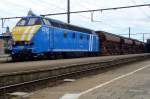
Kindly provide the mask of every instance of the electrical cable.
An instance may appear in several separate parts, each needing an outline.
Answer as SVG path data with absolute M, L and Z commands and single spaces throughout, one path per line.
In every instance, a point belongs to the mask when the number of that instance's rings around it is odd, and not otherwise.
M 124 9 L 133 8 L 137 7 L 141 7 L 150 6 L 150 4 L 144 4 L 142 5 L 137 5 L 129 6 L 117 7 L 109 8 L 99 9 L 89 10 L 75 11 L 69 12 L 72 14 L 76 14 L 81 13 L 90 12 L 103 11 L 111 10 Z M 40 16 L 51 16 L 54 15 L 52 16 L 57 15 L 63 15 L 68 13 L 66 12 L 61 12 L 63 13 L 59 13 L 45 14 Z M 3 18 L 0 18 L 0 20 L 3 19 L 8 19 L 19 18 L 23 18 L 21 17 L 7 17 Z
M 148 3 L 148 2 L 140 0 L 143 4 Z M 147 7 L 150 8 L 150 6 Z
M 149 19 L 150 19 L 150 15 L 147 14 L 143 9 L 139 8 L 138 9 Z M 136 5 L 137 5 L 135 1 L 133 0 L 130 1 L 135 4 Z
M 112 28 L 114 28 L 120 30 L 124 30 L 128 28 L 121 28 L 117 26 L 110 25 L 110 24 L 103 21 L 100 21 L 96 23 L 103 24 Z M 79 16 L 80 16 L 87 19 L 91 20 L 91 18 L 84 15 L 79 14 Z

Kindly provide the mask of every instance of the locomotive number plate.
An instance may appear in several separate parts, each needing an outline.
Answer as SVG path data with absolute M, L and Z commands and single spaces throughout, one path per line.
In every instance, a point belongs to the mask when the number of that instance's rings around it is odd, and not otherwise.
M 23 46 L 19 46 L 20 49 L 23 49 L 25 47 Z

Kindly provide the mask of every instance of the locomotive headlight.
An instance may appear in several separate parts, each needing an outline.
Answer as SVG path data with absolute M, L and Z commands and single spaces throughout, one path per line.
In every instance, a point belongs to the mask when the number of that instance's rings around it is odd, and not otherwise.
M 15 43 L 17 42 L 13 42 L 13 45 L 17 44 Z
M 26 45 L 29 43 L 27 42 L 23 43 Z
M 26 45 L 31 45 L 29 46 L 33 45 L 33 42 L 32 42 L 27 41 L 23 43 Z

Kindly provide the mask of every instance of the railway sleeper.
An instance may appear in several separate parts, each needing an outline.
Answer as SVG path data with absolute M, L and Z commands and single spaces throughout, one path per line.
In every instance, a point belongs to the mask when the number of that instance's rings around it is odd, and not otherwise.
M 132 62 L 145 59 L 149 57 L 147 56 L 141 56 L 134 58 L 135 57 L 121 59 L 109 60 L 110 61 L 99 62 L 83 64 L 77 65 L 79 64 L 75 64 L 71 66 L 68 66 L 70 65 L 64 67 L 52 70 L 43 70 L 31 72 L 26 72 L 19 74 L 14 74 L 2 76 L 0 78 L 1 78 L 0 83 L 0 90 L 6 89 L 11 87 L 14 86 L 26 84 L 36 82 L 50 79 L 57 78 L 67 75 L 70 75 L 75 73 L 89 71 L 98 69 L 105 68 L 117 65 L 119 65 Z

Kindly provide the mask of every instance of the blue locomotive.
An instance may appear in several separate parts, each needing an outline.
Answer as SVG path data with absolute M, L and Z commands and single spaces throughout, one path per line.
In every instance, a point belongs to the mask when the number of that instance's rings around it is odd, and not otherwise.
M 12 31 L 13 43 L 11 51 L 12 59 L 14 60 L 27 59 L 35 57 L 65 57 L 72 56 L 70 57 L 90 56 L 97 55 L 100 51 L 100 44 L 98 35 L 92 30 L 85 28 L 69 24 L 56 20 L 53 19 L 40 16 L 32 15 L 28 15 L 30 16 L 24 17 L 16 24 Z

